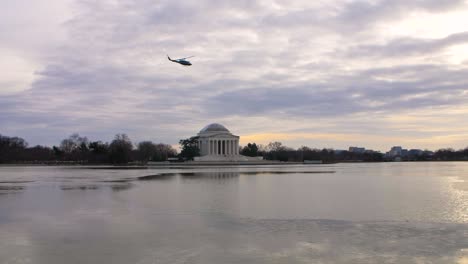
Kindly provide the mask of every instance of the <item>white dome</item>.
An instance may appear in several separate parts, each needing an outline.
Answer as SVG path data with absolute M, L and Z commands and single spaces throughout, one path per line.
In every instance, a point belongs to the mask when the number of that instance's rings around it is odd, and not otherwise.
M 200 132 L 200 133 L 207 132 L 229 132 L 229 130 L 222 125 L 217 123 L 213 123 L 204 127 Z

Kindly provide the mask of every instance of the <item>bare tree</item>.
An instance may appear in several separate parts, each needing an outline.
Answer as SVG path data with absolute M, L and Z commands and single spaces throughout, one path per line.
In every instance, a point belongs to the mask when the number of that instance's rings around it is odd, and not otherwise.
M 110 159 L 112 163 L 120 163 L 118 164 L 128 163 L 131 159 L 131 154 L 133 147 L 132 143 L 129 137 L 125 134 L 116 134 L 116 135 L 114 139 L 111 143 L 109 147 L 110 155 Z

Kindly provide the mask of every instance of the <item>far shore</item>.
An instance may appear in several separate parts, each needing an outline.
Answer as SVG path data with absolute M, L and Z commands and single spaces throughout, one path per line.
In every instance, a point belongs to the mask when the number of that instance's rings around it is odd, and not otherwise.
M 196 162 L 192 161 L 184 162 L 157 162 L 149 164 L 110 164 L 106 163 L 100 164 L 96 164 L 72 162 L 53 162 L 31 163 L 10 163 L 0 164 L 0 167 L 42 166 L 73 167 L 96 169 L 143 169 L 163 167 L 199 167 L 208 166 L 212 167 L 223 166 L 243 166 L 250 165 L 254 166 L 269 165 L 311 165 L 315 166 L 320 165 L 326 165 L 342 163 L 398 163 L 421 162 L 467 162 L 468 160 L 439 160 L 417 161 L 342 161 L 327 163 L 290 162 L 265 160 L 258 162 Z

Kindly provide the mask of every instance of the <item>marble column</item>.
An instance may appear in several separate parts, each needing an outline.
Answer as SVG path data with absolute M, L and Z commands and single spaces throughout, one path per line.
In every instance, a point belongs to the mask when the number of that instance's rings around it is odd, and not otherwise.
M 229 140 L 226 140 L 226 155 L 229 155 L 230 148 L 229 147 Z

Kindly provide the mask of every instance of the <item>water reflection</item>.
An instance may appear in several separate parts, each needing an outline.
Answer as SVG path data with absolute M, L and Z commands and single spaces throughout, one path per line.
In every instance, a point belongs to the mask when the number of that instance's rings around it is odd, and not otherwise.
M 282 171 L 246 171 L 241 173 L 241 174 L 246 175 L 267 175 L 286 174 L 323 174 L 336 173 L 336 171 L 330 170 L 325 170 L 305 171 L 301 170 L 297 171 L 291 171 L 286 170 Z
M 242 167 L 129 170 L 102 169 L 98 170 L 52 168 L 14 168 L 1 175 L 0 192 L 15 193 L 19 195 L 0 195 L 0 263 L 126 263 L 320 263 L 458 263 L 467 259 L 468 240 L 467 199 L 467 192 L 453 187 L 452 177 L 467 177 L 468 166 L 460 163 L 442 166 L 427 164 L 343 164 L 315 167 Z
M 18 193 L 25 190 L 26 187 L 22 185 L 8 184 L 2 183 L 4 184 L 0 184 L 0 195 L 2 195 L 13 194 Z
M 133 187 L 134 185 L 130 183 L 125 183 L 127 184 L 115 184 L 110 186 L 112 190 L 116 192 L 121 191 L 127 190 Z
M 140 181 L 159 181 L 170 180 L 179 177 L 183 179 L 212 179 L 214 180 L 236 178 L 241 174 L 237 171 L 225 171 L 221 172 L 213 171 L 206 171 L 204 172 L 189 172 L 171 173 L 167 173 L 155 174 L 136 177 Z
M 157 174 L 142 176 L 137 177 L 138 180 L 142 181 L 159 180 L 168 180 L 175 176 L 177 174 L 171 173 L 160 173 L 162 174 Z
M 114 184 L 99 184 L 101 185 L 93 184 L 83 184 L 65 185 L 61 185 L 60 188 L 63 191 L 79 190 L 84 191 L 89 191 L 106 189 L 110 189 L 114 191 L 120 191 L 127 190 L 133 187 L 133 186 L 134 185 L 127 181 L 123 181 L 123 182 L 118 181 L 117 180 L 118 184 L 112 183 Z
M 95 185 L 75 185 L 69 186 L 63 185 L 65 186 L 61 186 L 60 189 L 65 191 L 72 190 L 95 190 L 99 189 L 99 186 Z
M 227 171 L 219 172 L 215 171 L 212 171 L 208 172 L 204 172 L 184 173 L 179 173 L 178 175 L 184 179 L 194 179 L 221 180 L 226 180 L 231 179 L 238 178 L 240 174 L 238 171 Z

